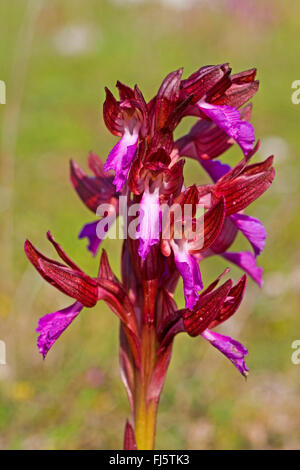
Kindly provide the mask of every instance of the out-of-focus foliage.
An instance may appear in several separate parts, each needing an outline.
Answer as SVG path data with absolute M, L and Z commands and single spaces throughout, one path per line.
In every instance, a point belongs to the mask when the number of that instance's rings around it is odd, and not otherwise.
M 260 158 L 275 153 L 277 176 L 272 187 L 251 209 L 251 214 L 262 218 L 268 230 L 267 246 L 260 260 L 265 272 L 264 288 L 260 290 L 250 280 L 245 299 L 238 313 L 221 331 L 239 338 L 249 349 L 250 375 L 246 383 L 229 362 L 201 339 L 178 338 L 175 342 L 174 354 L 162 397 L 158 422 L 157 447 L 177 449 L 300 448 L 300 420 L 299 405 L 300 367 L 291 362 L 292 342 L 300 337 L 299 292 L 300 285 L 299 216 L 299 171 L 300 167 L 299 106 L 291 103 L 292 81 L 300 79 L 299 58 L 300 3 L 275 0 L 148 1 L 102 0 L 0 0 L 0 77 L 7 85 L 7 104 L 0 107 L 0 239 L 0 338 L 7 344 L 7 366 L 0 366 L 0 449 L 72 449 L 121 448 L 123 425 L 129 409 L 118 371 L 118 322 L 104 304 L 83 313 L 57 343 L 44 363 L 37 350 L 35 328 L 39 316 L 67 305 L 66 298 L 41 280 L 23 254 L 23 241 L 28 237 L 43 251 L 51 253 L 43 234 L 49 229 L 77 262 L 91 274 L 96 273 L 99 261 L 91 258 L 77 235 L 82 225 L 94 219 L 78 199 L 69 182 L 68 162 L 71 157 L 86 169 L 86 155 L 92 149 L 105 159 L 115 140 L 105 128 L 101 112 L 105 85 L 113 87 L 117 79 L 131 85 L 138 84 L 149 100 L 169 70 L 184 66 L 186 75 L 202 65 L 229 61 L 235 72 L 257 66 L 261 87 L 254 101 L 253 124 L 263 143 Z M 206 284 L 225 268 L 223 261 L 209 259 L 203 263 L 203 279 Z M 120 242 L 108 239 L 104 244 L 114 269 L 119 273 Z M 187 184 L 204 181 L 197 163 L 187 161 L 185 172 Z M 235 162 L 242 156 L 237 148 L 226 153 L 222 161 Z M 180 126 L 182 133 L 192 124 L 190 120 Z M 233 267 L 232 274 L 236 280 L 240 273 Z M 182 291 L 176 298 L 182 306 Z

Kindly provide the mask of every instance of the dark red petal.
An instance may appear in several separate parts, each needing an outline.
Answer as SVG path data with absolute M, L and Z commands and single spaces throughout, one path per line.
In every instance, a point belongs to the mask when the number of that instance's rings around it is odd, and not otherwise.
M 193 210 L 192 214 L 194 217 L 196 210 L 196 204 L 198 203 L 199 199 L 199 194 L 197 186 L 194 184 L 186 189 L 182 192 L 180 194 L 174 201 L 174 204 L 179 204 L 182 208 L 187 204 L 191 204 L 195 210 Z
M 139 294 L 140 296 L 141 287 L 137 280 L 132 264 L 131 256 L 130 255 L 127 241 L 124 240 L 122 252 L 121 266 L 122 274 L 122 282 L 125 289 L 130 299 L 133 304 L 137 305 L 137 298 Z
M 26 239 L 24 246 L 25 253 L 29 260 L 33 265 L 39 273 L 46 281 L 50 283 L 55 287 L 61 290 L 60 286 L 53 281 L 46 273 L 42 268 L 40 265 L 40 260 L 44 260 L 56 265 L 60 267 L 65 267 L 63 264 L 49 258 L 45 256 L 40 252 L 27 240 Z
M 163 334 L 170 326 L 176 318 L 175 313 L 177 310 L 177 306 L 175 301 L 170 293 L 163 287 L 158 291 L 156 310 L 156 322 L 157 332 L 158 338 L 162 338 Z
M 116 86 L 117 87 L 119 92 L 120 100 L 131 100 L 135 98 L 135 94 L 133 89 L 124 84 L 119 81 L 117 81 Z
M 180 192 L 182 188 L 184 180 L 183 177 L 183 168 L 186 160 L 181 159 L 173 165 L 168 171 L 163 174 L 163 179 L 160 190 L 160 193 L 162 197 L 162 202 L 167 198 L 168 200 L 170 196 L 176 197 Z
M 231 76 L 230 78 L 231 69 L 228 69 L 224 74 L 222 78 L 209 90 L 208 91 L 205 98 L 205 101 L 210 102 L 223 96 L 226 92 L 232 85 Z
M 206 159 L 212 159 L 217 157 L 223 153 L 233 145 L 234 143 L 233 139 L 231 138 L 211 121 L 201 119 L 191 128 L 190 133 L 177 140 L 175 144 L 181 156 L 187 156 L 199 160 L 199 158 Z M 241 109 L 241 116 L 243 120 L 250 121 L 251 115 L 252 105 L 250 104 Z
M 237 108 L 241 107 L 243 105 L 252 98 L 257 91 L 259 86 L 259 81 L 255 81 L 251 83 L 236 84 L 232 84 L 230 88 L 222 95 L 213 97 L 210 102 L 215 105 L 225 105 Z
M 270 168 L 269 170 L 254 174 L 249 175 L 245 172 L 232 180 L 219 183 L 219 181 L 215 186 L 214 193 L 216 197 L 224 196 L 226 203 L 226 214 L 227 216 L 238 212 L 244 209 L 266 191 L 269 187 L 274 179 L 275 173 L 274 169 Z
M 161 129 L 156 129 L 153 134 L 151 141 L 151 149 L 153 152 L 159 149 L 159 148 L 163 148 L 169 155 L 172 152 L 174 145 L 173 135 L 172 130 L 171 132 L 169 128 L 165 127 Z
M 145 281 L 157 280 L 161 278 L 163 268 L 162 263 L 162 259 L 160 251 L 160 245 L 158 244 L 151 246 L 149 253 L 144 261 L 142 259 L 138 254 L 138 248 L 139 240 L 135 240 L 131 238 L 128 238 L 128 244 L 135 273 L 137 278 L 141 284 Z
M 59 266 L 64 266 L 63 264 L 49 258 L 44 255 L 35 248 L 29 240 L 26 240 L 24 246 L 25 253 L 29 260 L 37 270 L 44 278 L 45 276 L 43 272 L 41 272 L 41 269 L 39 265 L 39 260 L 43 259 L 51 263 L 55 264 Z
M 247 282 L 247 277 L 245 273 L 233 288 L 232 287 L 228 294 L 228 298 L 225 301 L 219 313 L 213 322 L 209 326 L 210 329 L 229 319 L 237 310 L 243 298 Z
M 102 177 L 106 177 L 106 179 L 109 175 L 109 173 L 105 172 L 104 169 L 104 164 L 97 154 L 93 153 L 95 152 L 90 152 L 88 158 L 88 163 L 89 167 L 96 177 L 97 176 Z
M 268 170 L 272 167 L 274 158 L 273 156 L 269 156 L 265 161 L 257 163 L 252 164 L 245 167 L 241 173 L 241 174 L 250 176 L 251 175 L 255 175 L 264 171 Z
M 260 141 L 258 140 L 253 149 L 250 153 L 246 156 L 234 167 L 228 172 L 219 179 L 217 183 L 220 184 L 226 181 L 230 181 L 238 176 L 243 172 L 246 167 L 248 163 L 258 150 L 260 146 Z
M 246 70 L 236 74 L 231 75 L 232 83 L 240 84 L 245 83 L 249 83 L 254 81 L 256 76 L 257 70 L 256 68 L 251 68 L 253 69 Z
M 237 236 L 238 230 L 237 228 L 230 219 L 229 217 L 225 217 L 224 224 L 220 233 L 214 242 L 210 247 L 209 250 L 213 251 L 215 253 L 222 253 L 226 251 L 232 244 Z
M 222 277 L 227 274 L 230 270 L 231 269 L 227 268 L 215 279 L 216 280 L 212 282 L 206 289 L 201 292 L 201 296 L 203 296 L 209 293 L 215 289 L 215 288 L 218 284 Z
M 108 88 L 105 88 L 106 94 L 106 99 L 103 106 L 103 117 L 106 125 L 109 131 L 113 134 L 119 136 L 123 135 L 123 129 L 124 127 L 119 104 L 113 95 Z
M 101 255 L 98 276 L 99 279 L 104 279 L 116 282 L 118 280 L 117 279 L 112 270 L 109 263 L 106 251 L 102 248 L 102 253 Z
M 55 240 L 50 231 L 47 232 L 47 237 L 48 239 L 52 244 L 56 250 L 61 259 L 70 267 L 75 270 L 80 271 L 82 270 L 70 259 L 70 258 L 62 248 Z
M 204 214 L 203 229 L 204 229 L 203 233 L 197 236 L 194 240 L 189 243 L 189 252 L 192 254 L 199 253 L 205 250 L 211 246 L 218 236 L 222 228 L 224 222 L 225 216 L 225 208 L 224 199 L 222 199 Z
M 183 309 L 175 312 L 175 316 L 174 314 L 175 319 L 174 321 L 164 333 L 163 338 L 162 336 L 160 347 L 158 351 L 158 355 L 172 343 L 176 335 L 185 331 L 183 320 L 183 314 L 185 313 L 185 309 Z
M 191 104 L 193 100 L 193 95 L 190 95 L 185 99 L 177 104 L 171 113 L 169 117 L 168 124 L 168 128 L 173 131 L 177 126 L 181 120 L 184 116 L 188 115 L 188 110 L 191 106 L 189 105 L 194 106 Z
M 219 313 L 222 306 L 232 286 L 232 281 L 228 280 L 221 286 L 217 289 L 203 296 L 201 295 L 193 311 L 186 310 L 183 316 L 184 325 L 185 331 L 187 331 L 190 336 L 197 336 L 203 332 L 211 323 L 215 319 Z
M 124 440 L 124 450 L 137 450 L 137 447 L 134 434 L 134 431 L 131 425 L 127 419 L 125 427 Z
M 98 283 L 99 287 L 98 295 L 99 299 L 106 301 L 107 303 L 114 312 L 123 322 L 126 325 L 137 335 L 138 332 L 135 315 L 133 307 L 122 285 L 117 280 L 117 282 L 107 279 L 98 279 Z
M 71 181 L 77 193 L 83 202 L 92 212 L 96 213 L 98 206 L 104 203 L 117 203 L 113 201 L 115 193 L 115 188 L 112 183 L 113 177 L 90 177 L 84 173 L 84 172 L 76 163 L 71 160 L 70 165 L 70 173 Z
M 180 82 L 183 70 L 180 69 L 170 73 L 164 80 L 160 88 L 156 97 L 155 103 L 154 114 L 154 123 L 155 129 L 161 129 L 165 127 L 179 97 L 180 87 Z
M 137 108 L 141 111 L 142 115 L 142 120 L 141 125 L 140 134 L 142 137 L 146 137 L 149 133 L 150 122 L 149 118 L 149 114 L 147 105 L 143 95 L 137 85 L 136 84 L 134 90 L 135 96 L 135 100 L 137 104 Z
M 141 141 L 140 145 L 139 145 L 137 150 L 137 154 L 132 164 L 129 172 L 128 181 L 128 185 L 131 191 L 136 195 L 138 195 L 142 193 L 144 189 L 144 180 L 141 175 L 143 167 L 143 163 L 146 153 L 146 148 L 145 141 Z
M 97 282 L 82 272 L 74 270 L 68 267 L 59 266 L 51 260 L 50 262 L 43 259 L 40 259 L 38 263 L 41 270 L 48 282 L 69 296 L 74 298 L 87 307 L 92 307 L 98 302 L 98 289 Z
M 233 140 L 211 121 L 199 120 L 192 129 L 190 133 L 178 140 L 175 144 L 181 156 L 189 157 L 198 160 L 201 158 L 205 159 L 209 158 L 210 159 L 215 158 L 223 153 L 233 145 Z
M 203 67 L 194 73 L 189 77 L 181 82 L 181 86 L 186 96 L 193 94 L 193 102 L 197 102 L 201 98 L 217 83 L 221 80 L 225 73 L 229 71 L 228 64 L 221 64 L 223 65 L 207 66 Z

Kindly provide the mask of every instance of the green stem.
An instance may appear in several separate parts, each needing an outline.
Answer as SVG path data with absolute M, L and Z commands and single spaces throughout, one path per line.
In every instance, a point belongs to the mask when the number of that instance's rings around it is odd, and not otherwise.
M 147 394 L 152 375 L 156 357 L 156 342 L 155 329 L 153 324 L 146 324 L 143 326 L 142 337 L 142 362 L 141 371 L 136 376 L 135 405 L 135 436 L 138 450 L 154 450 L 157 410 L 157 403 L 147 401 Z

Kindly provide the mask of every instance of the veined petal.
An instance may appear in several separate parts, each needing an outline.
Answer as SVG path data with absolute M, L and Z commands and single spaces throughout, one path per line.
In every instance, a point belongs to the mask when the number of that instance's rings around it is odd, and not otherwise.
M 212 89 L 217 86 L 218 83 L 222 82 L 222 78 L 223 80 L 226 75 L 228 77 L 229 68 L 229 64 L 221 64 L 217 65 L 207 66 L 202 67 L 186 79 L 181 81 L 181 86 L 186 94 L 188 95 L 192 94 L 195 102 L 201 98 Z M 228 84 L 230 85 L 229 79 Z
M 102 162 L 96 155 L 91 153 L 89 157 L 89 164 L 97 176 L 88 176 L 76 163 L 71 160 L 70 165 L 70 175 L 71 181 L 78 195 L 83 202 L 92 212 L 96 213 L 99 204 L 108 203 L 116 204 L 116 192 L 113 183 L 113 176 L 110 174 L 105 174 L 102 167 Z
M 242 344 L 228 336 L 216 333 L 208 329 L 207 329 L 200 335 L 205 339 L 221 352 L 230 360 L 243 376 L 247 376 L 249 370 L 245 362 L 244 358 L 248 355 L 248 351 Z
M 244 209 L 265 192 L 269 187 L 274 179 L 275 173 L 274 168 L 270 167 L 272 164 L 272 159 L 267 159 L 266 161 L 258 164 L 249 165 L 248 167 L 242 168 L 243 162 L 235 167 L 215 184 L 213 191 L 216 197 L 224 196 L 226 203 L 226 215 L 232 215 Z
M 225 132 L 212 121 L 200 118 L 192 128 L 188 134 L 178 139 L 175 144 L 181 156 L 185 156 L 193 158 L 197 160 L 201 163 L 202 160 L 209 160 L 214 159 L 222 154 L 230 148 L 234 143 L 234 139 Z M 252 104 L 248 104 L 240 110 L 241 118 L 244 121 L 251 121 Z M 217 105 L 222 103 L 213 103 Z
M 237 235 L 238 231 L 237 227 L 234 225 L 230 218 L 231 217 L 225 217 L 224 224 L 221 231 L 219 235 L 215 241 L 210 247 L 209 250 L 210 250 L 216 254 L 219 254 L 225 252 L 233 243 Z
M 99 238 L 96 231 L 99 220 L 96 221 L 91 223 L 89 223 L 84 225 L 78 236 L 79 240 L 80 239 L 87 237 L 89 242 L 87 248 L 93 255 L 95 257 L 97 253 L 102 240 L 103 239 Z
M 48 237 L 61 257 L 68 265 L 68 266 L 46 257 L 41 253 L 27 240 L 24 247 L 27 257 L 39 273 L 45 280 L 58 289 L 73 298 L 87 307 L 92 307 L 97 303 L 98 297 L 98 289 L 97 282 L 89 276 L 87 275 L 73 263 L 57 242 L 53 238 L 49 232 Z
M 231 262 L 239 267 L 251 276 L 254 281 L 261 287 L 263 282 L 262 278 L 263 274 L 263 269 L 257 265 L 256 258 L 253 253 L 246 251 L 248 252 L 226 252 L 220 255 L 227 260 Z
M 248 240 L 252 246 L 256 257 L 258 256 L 264 248 L 267 235 L 265 228 L 261 222 L 257 219 L 253 217 L 243 214 L 236 213 L 230 216 L 231 220 L 235 225 L 244 235 Z
M 229 106 L 223 105 L 220 106 L 211 104 L 201 100 L 197 104 L 201 111 L 206 115 L 219 127 L 228 135 L 234 139 L 240 146 L 244 154 L 247 155 L 252 151 L 255 139 L 253 126 L 249 122 L 241 120 L 241 114 L 237 109 Z
M 159 189 L 157 188 L 152 194 L 147 190 L 145 191 L 141 200 L 140 207 L 142 214 L 140 214 L 140 226 L 139 231 L 137 234 L 137 238 L 139 238 L 139 247 L 138 252 L 142 259 L 145 260 L 150 250 L 150 247 L 158 243 L 160 238 L 161 226 L 161 212 L 159 200 Z
M 156 129 L 160 129 L 166 127 L 168 123 L 168 119 L 176 104 L 177 99 L 178 101 L 180 90 L 180 86 L 183 69 L 180 69 L 170 73 L 164 80 L 159 90 L 155 99 L 154 114 L 154 124 Z
M 115 185 L 117 191 L 120 191 L 123 187 L 127 178 L 130 167 L 131 164 L 136 152 L 138 139 L 138 130 L 136 127 L 131 134 L 128 129 L 126 129 L 121 139 L 113 148 L 109 154 L 104 167 L 105 171 L 111 170 L 115 170 L 115 177 L 113 182 Z
M 46 315 L 40 318 L 36 331 L 40 334 L 38 338 L 37 343 L 39 351 L 43 356 L 45 358 L 48 352 L 56 341 L 65 330 L 73 321 L 76 318 L 83 308 L 83 306 L 80 302 L 76 302 L 68 307 L 64 309 Z
M 200 294 L 199 299 L 194 308 L 193 311 L 186 310 L 183 315 L 185 331 L 191 336 L 197 336 L 205 330 L 218 315 L 227 297 L 228 293 L 232 286 L 232 281 L 229 279 L 220 287 L 205 294 Z
M 98 289 L 97 282 L 83 272 L 73 270 L 68 267 L 60 266 L 53 262 L 49 262 L 41 258 L 38 262 L 40 270 L 39 271 L 48 282 L 67 295 L 74 298 L 87 307 L 93 307 L 98 302 Z
M 203 226 L 203 230 L 198 232 L 194 240 L 189 242 L 189 252 L 194 254 L 202 252 L 208 249 L 215 241 L 219 235 L 222 229 L 224 223 L 225 217 L 225 205 L 223 197 L 216 204 L 206 211 L 204 215 L 199 218 L 202 219 Z
M 211 329 L 220 324 L 228 320 L 237 310 L 243 298 L 247 282 L 247 276 L 245 273 L 241 278 L 230 290 L 226 299 L 221 308 L 219 313 L 211 324 L 209 324 L 209 328 Z
M 196 303 L 199 297 L 198 291 L 202 290 L 203 286 L 199 266 L 194 256 L 188 253 L 188 245 L 185 241 L 181 245 L 177 245 L 174 241 L 172 245 L 174 253 L 174 257 L 177 268 L 183 280 L 184 293 L 186 305 L 186 309 L 187 308 L 191 310 Z

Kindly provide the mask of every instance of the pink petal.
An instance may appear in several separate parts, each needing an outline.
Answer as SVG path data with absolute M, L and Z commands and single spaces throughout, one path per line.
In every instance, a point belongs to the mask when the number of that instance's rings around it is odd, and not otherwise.
M 87 237 L 89 242 L 87 248 L 93 255 L 94 256 L 97 254 L 99 247 L 102 241 L 98 236 L 96 232 L 98 222 L 100 220 L 84 225 L 78 236 L 79 240 L 80 239 Z
M 186 304 L 186 308 L 191 310 L 196 303 L 199 297 L 198 291 L 202 290 L 203 286 L 199 266 L 194 256 L 188 253 L 188 248 L 186 243 L 182 243 L 181 246 L 174 243 L 171 245 L 173 246 L 175 262 L 178 270 L 183 280 L 184 293 Z
M 228 135 L 234 139 L 240 146 L 245 155 L 247 155 L 252 151 L 255 140 L 254 130 L 252 125 L 248 122 L 241 119 L 240 112 L 235 108 L 225 105 L 213 105 L 204 101 L 200 100 L 197 104 L 201 111 L 205 114 L 219 127 Z
M 146 189 L 141 200 L 140 207 L 140 226 L 139 230 L 137 234 L 137 238 L 139 238 L 139 247 L 138 252 L 142 259 L 145 260 L 150 250 L 150 247 L 158 243 L 160 238 L 161 226 L 161 211 L 160 207 L 159 198 L 158 188 L 152 194 Z
M 216 182 L 223 176 L 231 170 L 231 169 L 230 165 L 219 162 L 221 161 L 213 160 L 207 160 L 201 159 L 200 162 L 205 171 L 206 171 L 213 181 Z
M 248 351 L 242 344 L 228 336 L 222 335 L 214 332 L 208 329 L 207 329 L 202 333 L 202 337 L 208 341 L 216 348 L 226 356 L 234 365 L 239 371 L 242 375 L 247 376 L 249 370 L 245 362 L 244 357 L 248 355 Z
M 73 321 L 78 315 L 83 308 L 83 304 L 76 302 L 68 307 L 59 311 L 45 315 L 39 320 L 37 329 L 35 330 L 40 334 L 38 338 L 37 343 L 39 351 L 43 356 L 45 358 L 48 352 L 56 341 L 65 330 Z
M 251 252 L 226 252 L 220 255 L 226 259 L 239 267 L 251 276 L 254 281 L 261 287 L 263 282 L 262 277 L 263 273 L 263 269 L 257 265 L 256 258 Z
M 244 235 L 248 240 L 252 246 L 256 257 L 258 256 L 264 248 L 267 235 L 265 228 L 261 222 L 257 219 L 253 217 L 243 214 L 236 213 L 230 216 L 231 220 L 235 225 Z
M 131 164 L 136 152 L 138 139 L 138 131 L 134 130 L 132 134 L 126 129 L 121 139 L 113 148 L 109 154 L 104 167 L 104 171 L 115 170 L 115 177 L 113 182 L 115 185 L 118 192 L 122 189 L 126 181 Z

